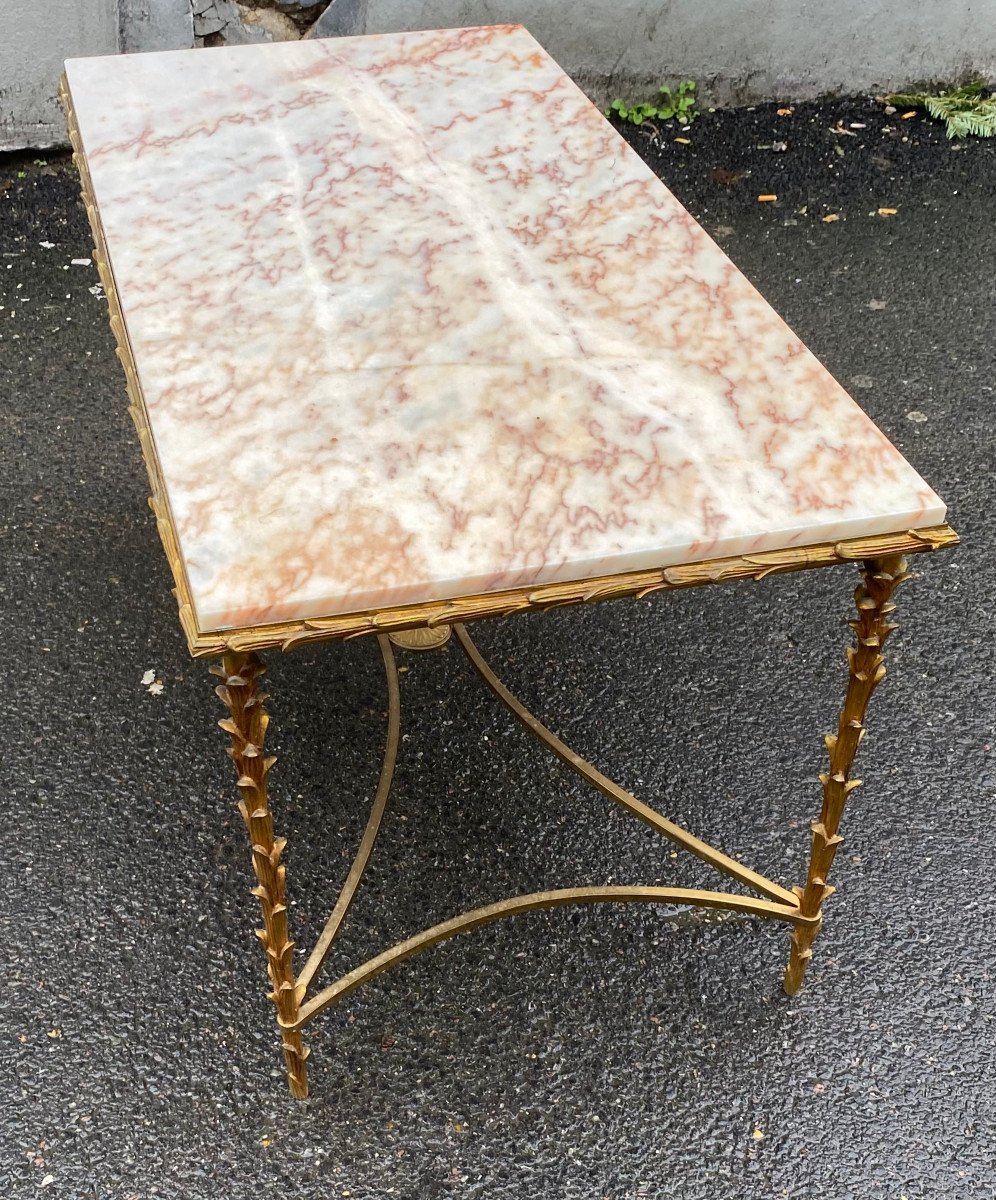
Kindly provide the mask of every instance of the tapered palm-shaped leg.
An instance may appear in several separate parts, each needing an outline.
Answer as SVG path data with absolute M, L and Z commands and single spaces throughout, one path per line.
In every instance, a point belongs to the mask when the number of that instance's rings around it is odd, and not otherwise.
M 276 759 L 264 756 L 263 747 L 268 720 L 263 704 L 267 696 L 259 690 L 258 681 L 266 668 L 255 653 L 225 653 L 221 666 L 210 668 L 223 682 L 215 689 L 231 715 L 218 723 L 232 738 L 228 752 L 235 765 L 240 796 L 239 809 L 249 834 L 253 866 L 258 882 L 253 891 L 260 904 L 264 926 L 256 931 L 265 948 L 271 988 L 269 998 L 275 1003 L 281 1024 L 292 1024 L 298 1018 L 299 1002 L 292 963 L 293 943 L 289 940 L 285 888 L 285 867 L 279 862 L 286 840 L 274 838 L 272 817 L 268 807 L 267 776 Z M 299 1031 L 282 1029 L 282 1042 L 291 1095 L 303 1099 L 308 1095 L 307 1056 Z
M 820 776 L 823 787 L 821 818 L 812 825 L 811 853 L 806 885 L 795 889 L 803 916 L 820 918 L 823 901 L 835 890 L 825 882 L 842 839 L 837 831 L 848 796 L 861 782 L 850 778 L 854 757 L 865 732 L 863 721 L 870 696 L 886 674 L 883 651 L 888 636 L 896 627 L 889 619 L 894 609 L 892 593 L 907 578 L 905 558 L 891 556 L 864 562 L 862 580 L 855 593 L 858 618 L 850 622 L 856 636 L 856 644 L 848 648 L 849 680 L 836 734 L 825 738 L 830 760 L 828 771 Z M 791 995 L 799 990 L 812 955 L 812 943 L 819 929 L 818 919 L 809 925 L 798 924 L 792 930 L 790 960 L 784 976 L 784 990 Z

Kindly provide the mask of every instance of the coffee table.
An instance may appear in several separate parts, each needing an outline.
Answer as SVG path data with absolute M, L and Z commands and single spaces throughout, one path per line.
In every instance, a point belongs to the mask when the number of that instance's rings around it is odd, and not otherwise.
M 905 556 L 956 544 L 941 501 L 530 35 L 515 25 L 69 61 L 62 89 L 100 272 L 149 477 L 152 507 L 176 583 L 180 619 L 192 656 L 213 659 L 257 885 L 263 945 L 292 1094 L 308 1094 L 303 1026 L 369 979 L 438 942 L 501 917 L 562 904 L 646 901 L 728 909 L 785 922 L 792 932 L 785 990 L 800 988 L 820 921 L 869 697 L 882 678 L 895 589 L 907 576 Z M 846 696 L 830 751 L 804 885 L 783 887 L 693 836 L 600 774 L 532 716 L 498 680 L 469 637 L 468 622 L 574 603 L 634 596 L 844 563 L 860 569 Z M 394 650 L 438 647 L 453 633 L 489 689 L 547 749 L 617 804 L 736 882 L 742 892 L 639 886 L 580 887 L 533 893 L 475 909 L 407 938 L 317 992 L 312 986 L 354 899 L 386 806 L 400 737 L 400 694 Z M 386 751 L 371 815 L 333 913 L 310 956 L 298 967 L 288 927 L 284 864 L 271 813 L 261 651 L 361 636 L 376 636 L 386 671 L 389 712 Z

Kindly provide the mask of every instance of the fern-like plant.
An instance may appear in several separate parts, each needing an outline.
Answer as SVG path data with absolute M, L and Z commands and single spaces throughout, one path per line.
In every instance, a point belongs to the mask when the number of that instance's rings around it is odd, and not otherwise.
M 935 95 L 924 93 L 900 93 L 888 97 L 889 103 L 898 107 L 925 109 L 933 118 L 945 121 L 948 138 L 963 138 L 969 135 L 983 137 L 996 136 L 996 94 L 985 95 L 982 80 L 975 80 L 959 88 L 952 88 Z

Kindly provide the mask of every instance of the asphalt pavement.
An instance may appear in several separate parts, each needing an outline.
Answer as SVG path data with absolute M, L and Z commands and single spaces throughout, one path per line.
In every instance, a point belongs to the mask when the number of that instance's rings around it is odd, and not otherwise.
M 0 1196 L 89 1200 L 440 1197 L 536 1200 L 991 1197 L 996 1190 L 992 811 L 996 781 L 993 506 L 996 459 L 996 140 L 948 143 L 939 127 L 856 100 L 704 115 L 691 129 L 635 129 L 631 137 L 670 186 L 944 498 L 964 545 L 914 562 L 915 578 L 901 591 L 888 680 L 875 696 L 824 928 L 805 990 L 790 1001 L 779 990 L 788 941 L 783 928 L 739 918 L 714 923 L 649 907 L 567 910 L 506 920 L 422 955 L 354 994 L 311 1028 L 312 1099 L 301 1105 L 286 1095 L 255 925 L 248 856 L 207 667 L 186 655 L 95 271 L 75 178 L 65 158 L 0 158 L 0 709 L 3 984 L 0 994 Z M 788 885 L 802 880 L 824 746 L 844 687 L 850 567 L 487 623 L 478 643 L 524 700 L 581 752 L 676 819 Z M 710 883 L 710 875 L 568 775 L 510 722 L 453 648 L 403 660 L 404 737 L 392 805 L 332 972 L 457 911 L 522 891 L 584 883 Z M 271 656 L 273 810 L 286 837 L 292 925 L 305 946 L 330 910 L 366 818 L 384 737 L 386 699 L 376 645 L 365 640 Z

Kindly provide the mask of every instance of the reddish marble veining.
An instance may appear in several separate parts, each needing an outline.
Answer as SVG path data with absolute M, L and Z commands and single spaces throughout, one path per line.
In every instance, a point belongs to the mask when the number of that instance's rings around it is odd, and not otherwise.
M 927 525 L 943 520 L 944 505 L 612 128 L 521 26 L 496 27 L 70 61 L 66 71 L 201 629 L 323 615 Z

